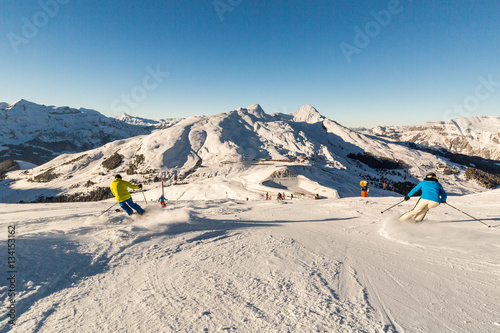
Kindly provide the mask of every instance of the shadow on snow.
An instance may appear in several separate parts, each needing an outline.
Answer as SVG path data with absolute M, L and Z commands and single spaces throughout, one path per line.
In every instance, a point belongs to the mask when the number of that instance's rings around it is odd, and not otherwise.
M 107 265 L 107 261 L 95 261 L 92 254 L 78 252 L 79 244 L 68 240 L 63 236 L 55 236 L 51 234 L 44 237 L 30 238 L 17 238 L 15 252 L 16 262 L 15 271 L 16 321 L 38 301 L 55 293 L 76 284 L 84 278 L 103 272 Z M 42 323 L 54 311 L 57 305 L 53 305 L 49 311 L 41 314 L 38 320 L 38 328 Z M 0 299 L 4 305 L 8 301 L 7 289 L 0 295 Z M 7 262 L 7 251 L 0 251 L 0 262 Z M 1 285 L 7 285 L 7 272 L 4 272 Z M 10 328 L 8 322 L 4 327 L 0 327 L 0 332 L 7 332 Z M 6 248 L 6 242 L 0 242 L 0 248 Z
M 39 235 L 35 238 L 16 238 L 16 295 L 18 299 L 16 303 L 16 316 L 17 320 L 37 302 L 54 294 L 77 284 L 87 278 L 107 271 L 111 260 L 131 247 L 158 237 L 174 237 L 193 232 L 201 232 L 203 233 L 187 240 L 184 242 L 191 243 L 212 239 L 223 239 L 229 237 L 231 231 L 253 228 L 276 227 L 286 223 L 317 222 L 330 222 L 354 219 L 357 217 L 343 218 L 331 218 L 320 220 L 306 220 L 294 221 L 278 220 L 268 221 L 214 220 L 191 214 L 189 220 L 184 222 L 167 223 L 164 231 L 148 233 L 137 237 L 130 243 L 120 248 L 118 252 L 111 256 L 102 255 L 96 259 L 92 253 L 81 253 L 77 242 L 68 240 L 66 235 L 49 234 Z M 52 305 L 50 309 L 40 315 L 36 327 L 40 328 L 48 317 L 57 310 L 58 303 Z M 7 288 L 3 287 L 5 291 L 0 294 L 0 300 L 3 304 L 7 304 Z M 74 231 L 73 234 L 81 234 L 93 230 L 89 228 L 81 228 Z M 7 262 L 7 251 L 0 251 L 0 262 Z M 7 322 L 6 326 L 0 327 L 0 332 L 7 332 L 10 328 Z M 134 232 L 140 232 L 150 229 L 138 227 Z M 6 248 L 6 241 L 0 242 L 0 248 Z M 3 277 L 1 286 L 7 286 L 7 280 Z

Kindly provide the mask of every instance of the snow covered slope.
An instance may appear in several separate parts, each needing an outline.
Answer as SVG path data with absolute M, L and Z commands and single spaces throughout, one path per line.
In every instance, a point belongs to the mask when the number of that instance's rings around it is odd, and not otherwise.
M 500 263 L 498 197 L 499 190 L 461 197 L 450 197 L 449 202 L 494 226 L 489 228 L 445 205 L 432 209 L 422 224 L 396 223 L 398 215 L 414 206 L 415 198 L 382 215 L 381 211 L 399 201 L 399 197 L 346 198 L 337 200 L 249 201 L 222 200 L 169 202 L 163 211 L 157 203 L 145 205 L 139 192 L 133 199 L 146 207 L 146 216 L 131 218 L 111 211 L 96 219 L 96 215 L 113 204 L 112 200 L 94 203 L 24 204 L 0 204 L 1 215 L 0 262 L 7 264 L 7 226 L 15 226 L 16 262 L 14 280 L 2 279 L 0 283 L 0 332 L 329 332 L 418 332 L 497 333 L 500 329 Z M 15 287 L 14 326 L 8 323 L 9 288 Z M 156 199 L 156 192 L 146 192 L 146 197 Z
M 184 118 L 170 118 L 164 119 L 154 120 L 132 116 L 126 113 L 122 115 L 114 118 L 121 121 L 132 125 L 148 127 L 159 128 L 167 128 L 177 123 Z
M 475 183 L 465 179 L 465 166 L 453 163 L 444 157 L 411 148 L 404 144 L 358 133 L 323 117 L 312 106 L 306 106 L 292 114 L 266 114 L 258 104 L 245 108 L 205 117 L 193 117 L 183 120 L 171 127 L 150 134 L 112 142 L 98 148 L 81 153 L 62 155 L 47 163 L 31 170 L 10 172 L 3 185 L 0 202 L 32 201 L 39 196 L 74 195 L 108 187 L 115 174 L 120 173 L 127 179 L 144 184 L 146 189 L 159 188 L 159 184 L 154 182 L 161 174 L 165 174 L 168 199 L 208 199 L 239 198 L 260 199 L 267 192 L 273 195 L 282 192 L 310 197 L 317 194 L 322 197 L 336 197 L 359 196 L 359 180 L 370 180 L 372 195 L 383 195 L 382 187 L 385 182 L 388 189 L 401 192 L 414 184 L 429 171 L 437 172 L 447 191 L 458 194 L 469 193 L 485 190 Z M 190 187 L 183 186 L 188 183 L 194 185 Z
M 454 119 L 446 122 L 442 121 L 427 122 L 424 126 L 380 126 L 373 128 L 361 130 L 365 133 L 389 138 L 396 141 L 401 141 L 412 142 L 430 147 L 445 149 L 453 153 L 478 156 L 488 159 L 500 160 L 500 117 L 483 116 L 481 117 L 467 117 Z
M 151 132 L 142 126 L 134 126 L 112 118 L 107 117 L 94 110 L 40 105 L 25 100 L 21 100 L 15 103 L 8 105 L 4 103 L 0 105 L 0 161 L 11 159 L 20 159 L 41 165 L 63 152 L 78 152 L 98 147 L 108 142 Z

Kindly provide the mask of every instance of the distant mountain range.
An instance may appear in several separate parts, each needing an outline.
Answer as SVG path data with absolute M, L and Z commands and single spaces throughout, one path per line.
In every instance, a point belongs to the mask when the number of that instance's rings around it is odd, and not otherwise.
M 468 117 L 453 119 L 449 121 L 431 121 L 419 126 L 379 126 L 372 128 L 357 129 L 366 134 L 370 134 L 388 138 L 395 141 L 411 142 L 425 146 L 444 150 L 455 153 L 481 157 L 494 160 L 500 160 L 500 117 L 482 116 L 480 117 Z
M 372 194 L 381 196 L 384 190 L 405 193 L 429 171 L 436 172 L 449 193 L 462 194 L 485 190 L 500 185 L 500 166 L 498 161 L 442 150 L 412 142 L 403 142 L 374 135 L 373 130 L 365 130 L 366 134 L 345 127 L 322 116 L 314 107 L 307 105 L 292 114 L 267 114 L 258 104 L 210 116 L 200 116 L 172 122 L 170 127 L 153 131 L 121 122 L 123 128 L 133 128 L 146 134 L 109 142 L 97 148 L 74 154 L 63 154 L 36 168 L 7 172 L 1 185 L 6 186 L 0 201 L 7 202 L 42 200 L 94 200 L 109 197 L 108 186 L 115 174 L 120 173 L 127 179 L 145 184 L 145 189 L 154 190 L 159 188 L 158 181 L 160 174 L 165 176 L 169 196 L 173 199 L 217 199 L 229 197 L 235 187 L 246 190 L 249 198 L 260 198 L 264 193 L 282 190 L 308 196 L 341 197 L 359 195 L 359 180 L 369 180 Z M 188 183 L 193 186 L 184 187 Z
M 24 100 L 12 104 L 0 103 L 0 162 L 10 159 L 22 160 L 37 164 L 42 164 L 49 161 L 62 153 L 70 153 L 83 151 L 101 146 L 112 141 L 150 133 L 151 129 L 141 126 L 135 126 L 119 120 L 107 117 L 96 111 L 82 108 L 78 109 L 67 107 L 58 107 L 41 105 Z
M 175 124 L 184 119 L 185 118 L 173 118 L 154 120 L 143 118 L 132 116 L 125 113 L 123 115 L 115 117 L 114 118 L 131 125 L 147 127 L 158 129 L 167 128 Z

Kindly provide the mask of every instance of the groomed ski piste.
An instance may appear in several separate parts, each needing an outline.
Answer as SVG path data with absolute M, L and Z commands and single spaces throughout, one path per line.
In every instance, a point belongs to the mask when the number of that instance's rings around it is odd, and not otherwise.
M 158 191 L 146 191 L 147 205 L 139 192 L 133 194 L 134 200 L 147 210 L 144 216 L 128 216 L 111 210 L 96 217 L 113 204 L 113 200 L 88 203 L 20 204 L 0 204 L 1 216 L 0 262 L 2 266 L 0 332 L 500 332 L 500 217 L 498 211 L 499 190 L 448 198 L 449 203 L 492 226 L 488 227 L 447 205 L 442 205 L 430 211 L 422 224 L 399 223 L 398 216 L 416 205 L 416 197 L 382 214 L 381 212 L 402 199 L 396 196 L 313 200 L 305 198 L 281 201 L 260 199 L 168 200 L 165 210 L 156 202 Z M 13 285 L 6 280 L 8 226 L 15 226 L 15 325 L 9 324 L 9 290 Z

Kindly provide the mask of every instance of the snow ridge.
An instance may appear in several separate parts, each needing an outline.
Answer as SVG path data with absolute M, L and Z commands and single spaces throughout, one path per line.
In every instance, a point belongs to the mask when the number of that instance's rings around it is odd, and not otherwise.
M 133 116 L 126 113 L 122 115 L 114 118 L 129 124 L 136 126 L 142 126 L 147 127 L 151 126 L 157 128 L 166 128 L 174 125 L 184 118 L 170 118 L 164 119 L 154 120 L 138 117 Z

